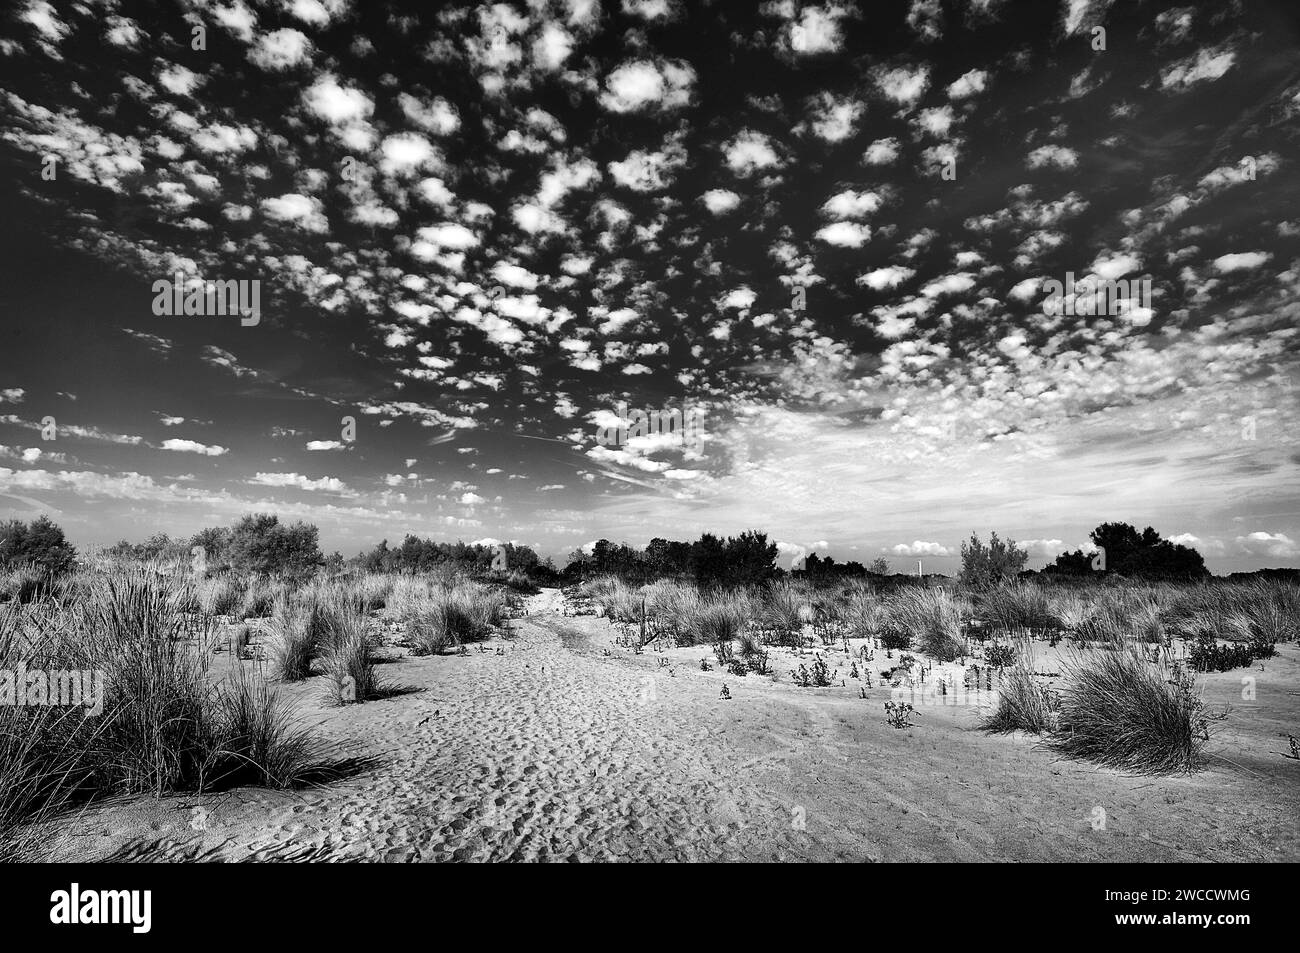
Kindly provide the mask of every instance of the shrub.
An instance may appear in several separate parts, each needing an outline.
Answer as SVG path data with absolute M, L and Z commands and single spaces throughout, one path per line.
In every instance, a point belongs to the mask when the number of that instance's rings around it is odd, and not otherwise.
M 359 703 L 375 698 L 379 688 L 373 660 L 372 646 L 366 634 L 364 613 L 342 608 L 333 617 L 328 648 L 324 659 L 328 682 L 328 696 L 334 704 Z
M 1050 613 L 1059 623 L 1061 628 L 1073 633 L 1085 626 L 1092 617 L 1093 609 L 1091 603 L 1077 594 L 1069 593 L 1065 594 L 1054 594 L 1050 600 Z
M 385 608 L 392 591 L 394 583 L 391 577 L 376 573 L 365 573 L 357 583 L 357 590 L 368 610 L 381 609 Z
M 1205 719 L 1201 715 L 1203 705 L 1194 693 L 1192 680 L 1162 657 L 1158 663 L 1148 662 L 1134 646 L 1126 645 L 1093 651 L 1076 657 L 1069 665 L 1068 680 L 1063 691 L 1059 719 L 1060 730 L 1052 744 L 1065 755 L 1135 772 L 1158 773 L 1193 770 L 1200 762 L 1203 745 L 1208 736 Z
M 1009 633 L 1025 630 L 1040 631 L 1056 627 L 1059 621 L 1053 612 L 1051 600 L 1043 589 L 1032 583 L 1014 581 L 1000 583 L 980 593 L 978 601 L 984 616 Z
M 66 541 L 63 531 L 47 517 L 42 515 L 28 524 L 15 519 L 0 524 L 0 567 L 9 568 L 19 564 L 31 564 L 50 574 L 62 573 L 71 569 L 76 557 L 76 550 Z
M 1032 664 L 1026 659 L 1010 669 L 1000 683 L 997 708 L 983 723 L 984 729 L 994 732 L 1006 732 L 1021 730 L 1036 734 L 1048 732 L 1055 728 L 1058 699 L 1046 686 L 1040 686 L 1035 679 Z
M 308 579 L 323 562 L 318 543 L 318 528 L 300 521 L 288 527 L 281 524 L 275 515 L 255 514 L 240 519 L 231 529 L 226 549 L 231 565 L 238 571 L 245 574 L 279 575 L 298 580 Z
M 738 635 L 738 654 L 740 659 L 749 670 L 757 674 L 767 674 L 769 670 L 769 664 L 770 654 L 763 647 L 758 637 L 751 632 L 743 631 Z
M 1004 668 L 1015 664 L 1017 657 L 1017 652 L 1014 646 L 995 643 L 985 649 L 985 660 L 989 667 Z
M 1275 653 L 1275 644 L 1267 641 L 1235 642 L 1221 647 L 1212 637 L 1202 636 L 1194 642 L 1189 652 L 1188 661 L 1192 669 L 1197 672 L 1224 671 L 1251 665 L 1257 658 L 1271 658 Z
M 688 621 L 696 643 L 708 644 L 729 643 L 739 635 L 749 620 L 748 600 L 741 593 L 714 593 L 702 600 L 696 608 L 694 616 Z
M 32 828 L 77 801 L 111 795 L 203 790 L 217 782 L 285 786 L 303 780 L 314 749 L 306 733 L 294 727 L 273 694 L 250 682 L 237 664 L 231 678 L 214 687 L 208 679 L 209 633 L 200 632 L 197 644 L 187 639 L 187 623 L 178 607 L 183 600 L 184 581 L 138 569 L 118 570 L 92 581 L 82 602 L 68 609 L 49 604 L 37 610 L 0 609 L 0 668 L 11 670 L 21 658 L 31 669 L 92 671 L 103 674 L 102 714 L 90 719 L 76 708 L 0 706 L 0 857 L 33 856 Z
M 243 594 L 239 614 L 240 619 L 267 617 L 273 612 L 279 590 L 263 577 L 255 577 L 247 581 L 247 587 Z
M 429 595 L 412 607 L 408 623 L 408 639 L 413 653 L 418 655 L 439 654 L 447 649 L 488 638 L 493 626 L 499 626 L 504 618 L 507 602 L 505 594 L 500 589 L 462 580 L 450 586 L 440 586 L 432 590 Z
M 223 575 L 204 580 L 198 584 L 198 592 L 199 604 L 203 613 L 209 616 L 233 615 L 241 604 L 243 597 L 239 581 L 232 576 Z
M 698 614 L 702 598 L 697 588 L 692 585 L 684 585 L 670 581 L 659 581 L 646 590 L 647 609 L 655 618 L 658 624 L 672 636 L 678 645 L 695 645 L 696 636 L 691 623 Z
M 947 590 L 911 586 L 896 593 L 884 603 L 884 635 L 882 640 L 887 648 L 909 648 L 914 642 L 922 650 L 940 660 L 953 661 L 964 651 L 964 642 L 961 636 L 961 623 L 966 607 L 960 599 Z
M 1156 591 L 1148 588 L 1125 587 L 1105 590 L 1094 604 L 1092 611 L 1083 624 L 1078 627 L 1075 634 L 1080 641 L 1092 641 L 1118 645 L 1134 637 L 1149 642 L 1162 642 L 1165 633 L 1160 596 Z
M 0 601 L 11 601 L 20 604 L 29 604 L 42 598 L 53 590 L 54 578 L 41 567 L 33 564 L 16 564 L 3 574 L 0 584 Z
M 856 583 L 849 588 L 841 614 L 852 638 L 871 638 L 880 635 L 883 620 L 883 612 L 880 600 L 866 583 Z
M 211 772 L 224 784 L 255 784 L 281 788 L 297 785 L 308 775 L 317 759 L 318 746 L 308 731 L 295 721 L 286 702 L 264 682 L 250 677 L 242 666 L 236 665 L 227 680 L 218 688 L 216 699 L 218 739 L 214 752 L 215 765 Z
M 888 650 L 908 650 L 911 646 L 911 634 L 907 630 L 887 628 L 881 633 L 881 642 L 883 647 Z
M 313 603 L 305 605 L 297 600 L 283 599 L 276 605 L 269 628 L 270 640 L 271 669 L 274 676 L 284 681 L 300 681 L 310 677 L 312 662 L 318 653 L 319 625 L 319 608 Z
M 969 543 L 963 542 L 961 549 L 962 567 L 958 578 L 962 584 L 973 589 L 981 589 L 1006 581 L 1015 580 L 1024 567 L 1028 557 L 1027 551 L 1017 548 L 1013 539 L 1001 540 L 995 531 L 990 535 L 990 542 L 986 545 L 973 533 Z
M 812 619 L 812 600 L 808 586 L 804 583 L 783 579 L 770 582 L 764 592 L 762 611 L 762 623 L 774 633 L 779 644 L 799 646 L 803 644 L 803 625 Z

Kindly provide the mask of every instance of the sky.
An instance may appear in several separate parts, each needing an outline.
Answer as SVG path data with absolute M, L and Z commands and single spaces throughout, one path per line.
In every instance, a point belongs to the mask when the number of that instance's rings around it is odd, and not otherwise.
M 530 545 L 559 559 L 599 538 L 631 542 L 766 530 L 787 561 L 809 552 L 865 562 L 883 555 L 896 571 L 954 571 L 963 538 L 993 530 L 1022 542 L 1038 568 L 1104 521 L 1127 521 L 1199 549 L 1214 572 L 1300 565 L 1300 356 L 1300 19 L 1292 1 L 1194 4 L 1092 0 L 722 4 L 651 0 L 568 0 L 466 5 L 328 0 L 16 1 L 0 15 L 0 519 L 50 514 L 81 547 L 228 524 L 249 511 L 316 523 L 324 550 L 347 554 L 406 535 Z M 256 313 L 167 313 L 178 276 L 183 290 L 203 281 L 257 282 Z M 1096 310 L 1051 295 L 1066 280 L 1123 282 Z M 637 411 L 666 421 L 643 429 Z

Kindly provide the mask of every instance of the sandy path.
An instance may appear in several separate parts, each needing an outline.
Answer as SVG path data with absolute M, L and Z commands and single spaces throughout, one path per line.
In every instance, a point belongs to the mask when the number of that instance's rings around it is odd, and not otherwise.
M 530 617 L 514 621 L 515 639 L 504 644 L 508 654 L 412 660 L 383 669 L 394 681 L 423 683 L 424 692 L 366 704 L 340 713 L 385 763 L 365 777 L 294 795 L 245 792 L 204 802 L 201 831 L 193 831 L 194 799 L 167 799 L 146 826 L 177 829 L 149 840 L 149 857 L 224 859 L 287 857 L 298 859 L 456 860 L 609 859 L 650 860 L 736 859 L 778 855 L 792 834 L 789 808 L 731 775 L 699 742 L 705 733 L 676 712 L 672 679 L 656 678 L 653 691 L 645 674 L 592 652 L 567 648 L 557 634 L 559 592 L 547 592 L 531 601 Z M 95 825 L 102 831 L 138 823 L 130 806 L 98 813 Z

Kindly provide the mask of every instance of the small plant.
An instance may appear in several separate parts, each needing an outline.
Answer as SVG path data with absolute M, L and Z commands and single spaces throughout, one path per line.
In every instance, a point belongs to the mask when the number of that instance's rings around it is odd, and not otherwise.
M 1017 652 L 1014 646 L 995 643 L 985 649 L 985 660 L 990 667 L 1003 668 L 1016 664 Z
M 727 685 L 724 684 L 721 689 L 719 694 L 719 698 L 725 700 L 731 699 L 731 694 Z
M 910 703 L 902 703 L 886 702 L 884 705 L 887 723 L 892 727 L 900 729 L 913 727 L 910 719 L 915 715 L 919 715 Z
M 1248 666 L 1257 658 L 1271 658 L 1275 653 L 1275 645 L 1271 642 L 1256 641 L 1234 642 L 1221 647 L 1211 635 L 1201 635 L 1193 644 L 1188 655 L 1188 660 L 1193 670 L 1200 672 L 1227 671 L 1236 668 Z
M 709 663 L 707 658 L 702 658 L 700 662 L 700 667 L 701 671 L 706 672 L 711 671 L 712 667 Z
M 728 667 L 733 661 L 733 655 L 730 641 L 718 641 L 713 643 L 713 649 L 717 662 L 720 667 Z
M 887 651 L 891 651 L 895 649 L 906 649 L 910 647 L 911 642 L 911 638 L 908 632 L 901 630 L 891 630 L 883 633 L 881 637 L 881 644 Z M 892 657 L 892 655 L 887 654 L 887 657 Z
M 832 681 L 832 677 L 827 664 L 822 658 L 820 654 L 815 656 L 812 669 L 810 675 L 813 686 L 818 687 L 826 687 L 830 685 Z
M 738 659 L 733 658 L 727 664 L 727 669 L 730 674 L 742 677 L 746 676 L 749 670 L 745 663 Z

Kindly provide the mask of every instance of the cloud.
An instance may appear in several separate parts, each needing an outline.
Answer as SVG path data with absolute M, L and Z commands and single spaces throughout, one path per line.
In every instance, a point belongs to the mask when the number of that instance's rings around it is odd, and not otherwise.
M 1027 155 L 1026 163 L 1029 168 L 1036 169 L 1050 166 L 1061 169 L 1069 169 L 1075 167 L 1078 162 L 1078 153 L 1072 148 L 1056 145 L 1044 145 L 1033 150 Z
M 368 119 L 374 110 L 373 100 L 359 89 L 342 85 L 334 75 L 326 74 L 317 79 L 303 94 L 303 101 L 311 113 L 335 125 L 347 125 Z
M 1272 254 L 1261 251 L 1225 254 L 1213 260 L 1212 265 L 1219 273 L 1227 273 L 1244 270 L 1253 270 L 1261 267 L 1271 259 Z
M 161 445 L 162 449 L 177 452 L 185 452 L 211 456 L 219 456 L 228 453 L 228 448 L 215 445 L 206 445 L 192 440 L 176 438 L 170 438 L 163 441 Z
M 309 491 L 322 490 L 337 493 L 349 493 L 348 487 L 340 480 L 334 477 L 322 477 L 314 480 L 297 473 L 273 472 L 258 472 L 248 483 L 279 488 L 291 487 Z
M 873 78 L 879 92 L 887 99 L 901 106 L 912 107 L 928 89 L 930 71 L 928 65 L 922 64 L 910 69 L 906 67 L 878 68 L 873 72 Z
M 878 291 L 895 288 L 915 274 L 913 269 L 902 266 L 893 265 L 880 268 L 864 274 L 858 278 L 857 282 Z
M 1263 531 L 1257 531 L 1244 536 L 1237 537 L 1235 541 L 1239 550 L 1246 555 L 1280 558 L 1300 556 L 1300 548 L 1294 540 L 1282 533 L 1271 534 Z
M 275 198 L 263 199 L 260 204 L 262 212 L 271 220 L 297 226 L 308 232 L 321 233 L 328 231 L 328 224 L 321 201 L 314 197 L 288 193 Z
M 818 230 L 814 235 L 820 240 L 829 244 L 842 247 L 859 248 L 871 239 L 871 230 L 869 226 L 858 223 L 846 222 L 835 222 Z
M 407 132 L 385 137 L 381 144 L 382 159 L 379 167 L 386 175 L 411 176 L 422 170 L 434 171 L 441 166 L 441 160 L 433 145 L 421 135 Z
M 879 209 L 882 203 L 880 195 L 874 192 L 846 190 L 829 198 L 822 206 L 823 215 L 839 219 L 863 218 Z
M 703 202 L 710 212 L 716 215 L 720 215 L 733 210 L 740 205 L 740 196 L 734 191 L 723 189 L 712 189 L 705 192 L 701 197 Z
M 886 165 L 896 160 L 900 153 L 900 142 L 895 138 L 890 137 L 874 141 L 867 149 L 863 156 L 863 161 L 869 165 Z
M 787 24 L 787 40 L 790 50 L 801 56 L 814 56 L 838 52 L 843 46 L 843 32 L 839 22 L 850 14 L 850 9 L 833 3 L 822 6 L 811 5 L 804 7 L 798 20 Z
M 987 88 L 988 74 L 985 70 L 972 69 L 960 77 L 946 88 L 949 96 L 952 100 L 962 100 L 982 93 Z
M 1161 86 L 1166 89 L 1184 90 L 1198 83 L 1216 80 L 1224 76 L 1236 61 L 1235 51 L 1225 45 L 1214 49 L 1202 49 L 1195 54 L 1172 65 L 1161 72 Z
M 261 68 L 270 72 L 279 72 L 310 63 L 313 48 L 311 42 L 303 33 L 291 28 L 284 28 L 262 35 L 248 53 L 249 60 Z
M 461 120 L 457 108 L 444 98 L 437 96 L 426 102 L 406 91 L 398 95 L 399 106 L 407 119 L 423 129 L 439 136 L 451 135 L 461 127 Z
M 917 540 L 910 544 L 898 544 L 891 549 L 895 555 L 919 557 L 928 556 L 948 556 L 952 555 L 951 551 L 940 543 Z
M 600 104 L 608 111 L 619 113 L 636 112 L 653 108 L 664 110 L 678 109 L 689 104 L 695 79 L 694 69 L 684 61 L 665 60 L 657 63 L 650 60 L 638 60 L 625 63 L 616 68 L 605 79 L 605 90 L 599 98 Z
M 743 130 L 723 147 L 724 156 L 729 167 L 739 176 L 746 177 L 759 170 L 780 166 L 780 160 L 769 138 L 765 134 L 752 130 Z

